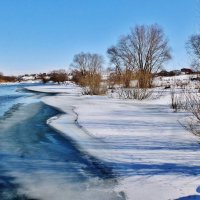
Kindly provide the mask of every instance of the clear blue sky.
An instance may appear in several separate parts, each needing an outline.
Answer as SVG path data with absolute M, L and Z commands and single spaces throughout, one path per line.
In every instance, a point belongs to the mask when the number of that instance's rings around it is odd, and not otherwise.
M 53 69 L 63 68 L 67 69 L 73 58 L 73 55 L 82 51 L 100 53 L 106 57 L 106 52 L 107 48 L 116 43 L 120 36 L 129 32 L 130 28 L 138 24 L 149 24 L 156 23 L 162 26 L 169 40 L 169 43 L 172 49 L 173 60 L 168 63 L 168 68 L 172 69 L 188 66 L 190 62 L 185 49 L 185 42 L 191 34 L 196 33 L 200 30 L 200 2 L 197 0 L 0 0 L 0 71 L 6 74 L 16 74 L 38 72 L 47 72 Z

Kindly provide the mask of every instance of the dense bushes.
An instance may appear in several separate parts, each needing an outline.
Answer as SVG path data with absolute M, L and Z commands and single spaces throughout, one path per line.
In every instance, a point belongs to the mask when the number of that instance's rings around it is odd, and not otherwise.
M 64 83 L 62 82 L 68 81 L 68 76 L 66 71 L 62 69 L 58 70 L 55 70 L 50 73 L 50 75 L 49 80 L 55 82 L 60 83 Z

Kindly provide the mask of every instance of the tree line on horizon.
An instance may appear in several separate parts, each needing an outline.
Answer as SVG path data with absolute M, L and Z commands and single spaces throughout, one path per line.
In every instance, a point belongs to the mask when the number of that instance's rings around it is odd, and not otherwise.
M 17 81 L 17 77 L 13 76 L 6 76 L 2 74 L 4 73 L 0 73 L 0 83 L 5 82 L 16 82 Z
M 153 79 L 155 73 L 162 69 L 164 63 L 172 58 L 168 40 L 164 33 L 163 29 L 157 24 L 151 25 L 137 25 L 127 34 L 119 38 L 116 44 L 107 49 L 107 54 L 111 64 L 107 71 L 109 74 L 107 81 L 108 86 L 111 87 L 117 84 L 125 88 L 131 87 L 131 80 L 137 80 L 137 85 L 134 87 L 141 88 L 151 88 Z M 85 92 L 89 94 L 99 94 L 103 93 L 102 86 L 102 74 L 104 61 L 103 56 L 95 53 L 89 53 L 81 52 L 74 56 L 71 66 L 71 80 L 83 87 L 88 89 Z M 197 67 L 200 65 L 200 35 L 192 35 L 187 42 L 186 47 L 189 54 L 193 56 L 192 66 Z M 39 75 L 44 83 L 49 81 L 52 81 L 60 83 L 68 80 L 68 73 L 64 70 L 55 70 L 50 73 L 49 74 L 48 80 L 44 74 Z M 19 77 L 6 77 L 0 74 L 0 81 L 4 80 L 7 81 L 19 80 Z

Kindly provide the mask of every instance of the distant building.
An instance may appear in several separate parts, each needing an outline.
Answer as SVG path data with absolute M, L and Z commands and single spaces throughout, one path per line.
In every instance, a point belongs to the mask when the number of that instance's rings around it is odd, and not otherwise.
M 183 68 L 182 67 L 181 72 L 187 74 L 192 74 L 193 72 L 193 70 L 189 68 Z

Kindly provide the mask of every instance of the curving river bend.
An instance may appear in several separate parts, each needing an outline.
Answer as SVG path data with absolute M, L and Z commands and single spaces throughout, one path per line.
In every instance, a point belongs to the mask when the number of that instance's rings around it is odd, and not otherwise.
M 84 199 L 91 200 L 112 200 L 125 199 L 123 192 L 116 192 L 115 187 L 117 184 L 117 178 L 112 172 L 112 167 L 107 165 L 101 161 L 82 151 L 76 146 L 76 142 L 58 133 L 47 125 L 47 120 L 52 117 L 60 114 L 57 110 L 40 102 L 40 98 L 43 94 L 27 92 L 20 89 L 28 85 L 12 85 L 8 86 L 4 85 L 0 87 L 0 200 L 53 200 Z

